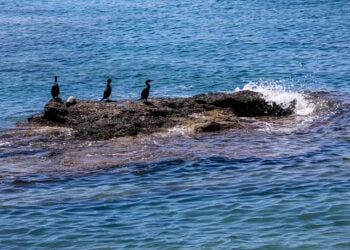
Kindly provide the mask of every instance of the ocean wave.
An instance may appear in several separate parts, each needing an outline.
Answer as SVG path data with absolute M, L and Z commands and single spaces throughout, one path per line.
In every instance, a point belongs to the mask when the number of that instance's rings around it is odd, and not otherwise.
M 295 110 L 295 114 L 305 116 L 312 114 L 316 108 L 316 104 L 305 94 L 296 91 L 290 90 L 282 83 L 284 82 L 276 81 L 261 81 L 257 82 L 250 82 L 244 85 L 243 88 L 236 88 L 235 91 L 245 90 L 249 90 L 261 93 L 264 97 L 267 102 L 279 104 L 283 107 L 288 107 L 292 101 L 296 101 Z

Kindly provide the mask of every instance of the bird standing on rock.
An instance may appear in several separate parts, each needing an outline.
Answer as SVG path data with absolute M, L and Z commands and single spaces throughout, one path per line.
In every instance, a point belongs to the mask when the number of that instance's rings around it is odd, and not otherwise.
M 146 80 L 145 85 L 146 83 L 146 87 L 142 90 L 141 95 L 141 100 L 146 100 L 146 102 L 149 96 L 150 90 L 150 82 L 152 82 L 152 80 Z
M 59 96 L 59 92 L 58 79 L 57 81 L 58 77 L 59 76 L 55 76 L 54 78 L 54 82 L 52 87 L 51 90 L 52 97 L 53 99 L 57 99 Z
M 104 89 L 104 94 L 102 99 L 99 101 L 103 101 L 105 99 L 109 100 L 110 94 L 111 96 L 112 88 L 110 84 L 112 80 L 109 78 L 107 81 L 107 85 L 105 91 Z

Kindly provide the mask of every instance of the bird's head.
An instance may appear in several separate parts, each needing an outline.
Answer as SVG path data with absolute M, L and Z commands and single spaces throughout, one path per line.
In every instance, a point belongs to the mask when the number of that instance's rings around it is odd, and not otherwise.
M 108 85 L 109 84 L 113 81 L 112 80 L 110 77 L 107 81 Z
M 148 84 L 154 80 L 146 80 L 146 82 L 144 83 Z

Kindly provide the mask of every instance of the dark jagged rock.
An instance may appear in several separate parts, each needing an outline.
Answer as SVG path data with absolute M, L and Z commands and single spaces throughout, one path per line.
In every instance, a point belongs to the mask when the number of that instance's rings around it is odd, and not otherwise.
M 288 115 L 293 113 L 294 108 L 293 104 L 286 108 L 280 106 L 275 103 L 268 103 L 263 97 L 261 93 L 246 90 L 232 93 L 214 93 L 212 94 L 195 96 L 195 97 L 197 103 L 207 104 L 211 105 L 215 107 L 226 108 L 232 108 L 235 115 L 245 117 L 251 117 L 268 115 L 269 116 L 279 116 Z
M 184 127 L 193 132 L 213 132 L 241 127 L 237 117 L 242 116 L 250 117 L 257 116 L 280 116 L 292 114 L 294 109 L 295 103 L 292 102 L 289 107 L 285 108 L 273 103 L 266 102 L 260 93 L 249 91 L 241 91 L 233 93 L 214 93 L 198 95 L 187 98 L 155 98 L 151 99 L 147 102 L 124 100 L 116 102 L 101 103 L 96 101 L 78 100 L 74 105 L 68 106 L 62 103 L 52 99 L 45 106 L 44 113 L 30 117 L 28 121 L 32 123 L 46 125 L 57 125 L 67 127 L 73 129 L 75 136 L 82 139 L 109 139 L 114 137 L 131 136 L 140 134 L 144 134 L 148 135 L 157 132 L 161 132 L 176 127 Z
M 221 125 L 217 122 L 212 122 L 210 123 L 205 125 L 200 128 L 201 132 L 211 132 L 220 131 L 221 127 Z
M 63 125 L 66 121 L 68 113 L 69 114 L 68 110 L 64 106 L 62 101 L 57 101 L 57 99 L 52 99 L 46 104 L 44 110 L 45 110 L 44 115 L 44 119 L 46 119 L 49 121 L 53 121 L 59 123 L 63 123 Z

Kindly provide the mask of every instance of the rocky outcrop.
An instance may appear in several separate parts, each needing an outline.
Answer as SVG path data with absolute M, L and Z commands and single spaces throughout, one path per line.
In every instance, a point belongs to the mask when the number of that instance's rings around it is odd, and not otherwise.
M 292 102 L 289 107 L 283 107 L 274 103 L 270 103 L 266 102 L 261 94 L 256 92 L 246 90 L 233 93 L 213 93 L 198 95 L 186 98 L 157 98 L 151 99 L 147 102 L 139 101 L 123 100 L 115 102 L 102 102 L 83 100 L 78 100 L 72 105 L 67 105 L 60 101 L 52 99 L 45 105 L 44 112 L 33 116 L 27 119 L 31 123 L 46 125 L 57 125 L 67 127 L 73 129 L 75 136 L 82 139 L 92 139 L 103 140 L 115 137 L 129 136 L 141 134 L 148 134 L 165 131 L 178 127 L 183 127 L 194 133 L 199 132 L 214 132 L 228 129 L 241 128 L 238 117 L 243 116 L 249 117 L 260 116 L 282 116 L 292 114 L 294 109 L 295 103 Z

